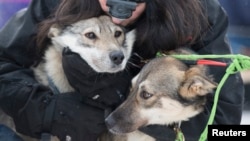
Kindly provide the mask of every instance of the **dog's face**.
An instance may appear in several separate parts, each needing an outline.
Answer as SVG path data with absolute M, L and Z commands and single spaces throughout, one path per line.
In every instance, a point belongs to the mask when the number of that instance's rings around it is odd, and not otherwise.
M 132 31 L 126 34 L 122 28 L 112 23 L 110 17 L 106 16 L 100 16 L 102 17 L 97 17 L 85 20 L 80 21 L 67 27 L 64 29 L 62 29 L 55 25 L 55 26 L 51 28 L 48 35 L 52 40 L 53 45 L 62 50 L 63 47 L 69 47 L 70 50 L 80 55 L 96 72 L 107 72 L 112 73 L 120 71 L 124 69 L 129 58 L 131 53 L 133 44 L 135 39 L 135 31 Z
M 162 125 L 167 124 L 171 124 L 175 122 L 187 120 L 196 115 L 202 111 L 206 100 L 205 96 L 209 93 L 213 91 L 217 84 L 211 80 L 211 78 L 206 75 L 206 70 L 204 66 L 199 66 L 197 65 L 190 68 L 180 61 L 171 57 L 162 57 L 151 60 L 132 81 L 132 86 L 130 94 L 124 103 L 123 103 L 105 119 L 110 132 L 118 134 L 132 132 L 143 126 L 154 124 L 158 124 Z

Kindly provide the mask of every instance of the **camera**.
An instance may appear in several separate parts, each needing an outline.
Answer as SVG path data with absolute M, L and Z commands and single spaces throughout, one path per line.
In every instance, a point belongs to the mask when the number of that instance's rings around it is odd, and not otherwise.
M 114 17 L 121 19 L 126 19 L 132 16 L 132 12 L 135 10 L 138 3 L 145 2 L 145 0 L 107 0 L 107 3 L 106 4 L 109 8 L 109 14 Z

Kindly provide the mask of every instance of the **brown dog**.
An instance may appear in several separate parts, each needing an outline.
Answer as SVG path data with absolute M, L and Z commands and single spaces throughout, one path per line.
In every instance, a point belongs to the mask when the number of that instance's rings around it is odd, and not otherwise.
M 163 125 L 169 125 L 178 122 L 187 120 L 192 117 L 193 117 L 202 112 L 206 101 L 206 95 L 212 92 L 217 85 L 212 79 L 212 77 L 207 75 L 207 68 L 203 65 L 188 65 L 177 59 L 170 56 L 164 56 L 166 57 L 161 57 L 151 60 L 132 81 L 132 86 L 131 91 L 126 101 L 122 104 L 106 118 L 106 123 L 110 132 L 118 135 L 112 136 L 107 136 L 113 138 L 113 140 L 126 141 L 154 141 L 155 139 L 146 135 L 136 129 L 141 127 L 154 124 Z

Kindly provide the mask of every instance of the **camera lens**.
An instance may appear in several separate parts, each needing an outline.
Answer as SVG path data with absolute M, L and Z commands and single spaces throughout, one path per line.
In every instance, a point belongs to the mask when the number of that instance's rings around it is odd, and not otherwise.
M 130 17 L 131 17 L 132 13 L 136 8 L 137 4 L 136 2 L 127 1 L 117 0 L 109 0 L 107 1 L 107 5 L 109 8 L 109 12 L 111 15 L 111 16 L 121 19 L 126 19 Z
M 116 5 L 116 6 L 111 7 L 109 12 L 111 15 L 120 19 L 125 19 L 129 18 L 132 14 L 132 10 L 127 8 L 120 5 Z

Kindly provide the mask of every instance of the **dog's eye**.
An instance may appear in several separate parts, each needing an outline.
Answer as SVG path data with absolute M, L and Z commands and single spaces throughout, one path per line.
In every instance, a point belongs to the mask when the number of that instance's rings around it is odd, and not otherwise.
M 114 37 L 117 38 L 121 36 L 122 32 L 120 31 L 115 31 Z
M 153 96 L 153 95 L 145 91 L 142 91 L 141 93 L 141 97 L 144 99 L 148 99 Z
M 88 33 L 86 33 L 85 36 L 90 39 L 96 39 L 98 37 L 94 34 L 96 33 L 90 32 Z

